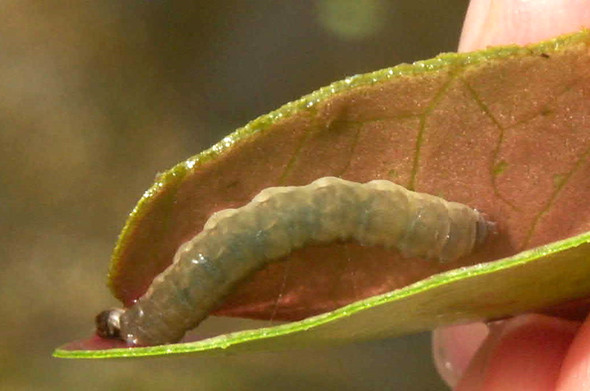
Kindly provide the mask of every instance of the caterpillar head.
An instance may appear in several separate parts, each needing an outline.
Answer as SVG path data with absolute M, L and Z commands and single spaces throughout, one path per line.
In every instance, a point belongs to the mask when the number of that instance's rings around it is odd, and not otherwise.
M 120 318 L 124 311 L 124 309 L 114 308 L 112 309 L 106 310 L 99 313 L 95 318 L 96 331 L 97 335 L 103 338 L 120 338 Z

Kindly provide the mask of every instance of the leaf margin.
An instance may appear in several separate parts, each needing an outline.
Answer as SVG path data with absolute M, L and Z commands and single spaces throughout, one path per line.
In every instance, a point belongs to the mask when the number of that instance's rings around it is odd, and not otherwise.
M 266 340 L 308 331 L 370 309 L 389 304 L 429 291 L 434 288 L 447 286 L 455 282 L 479 277 L 523 265 L 532 264 L 536 261 L 540 262 L 552 256 L 566 252 L 564 251 L 585 247 L 585 254 L 590 255 L 590 231 L 579 235 L 521 252 L 513 256 L 484 264 L 478 264 L 441 273 L 399 289 L 352 303 L 336 310 L 299 321 L 270 327 L 240 331 L 204 339 L 199 341 L 156 346 L 97 350 L 69 350 L 62 347 L 55 349 L 53 357 L 75 359 L 95 359 L 149 357 L 176 354 L 202 353 L 207 355 L 239 351 L 265 351 L 276 350 L 265 345 Z M 325 345 L 342 344 L 342 340 L 334 341 L 321 340 Z M 483 320 L 474 317 L 468 321 Z M 590 280 L 590 269 L 586 277 Z M 292 348 L 298 346 L 291 346 L 287 342 L 287 347 Z M 312 345 L 316 346 L 316 339 Z M 279 349 L 285 348 L 284 344 Z

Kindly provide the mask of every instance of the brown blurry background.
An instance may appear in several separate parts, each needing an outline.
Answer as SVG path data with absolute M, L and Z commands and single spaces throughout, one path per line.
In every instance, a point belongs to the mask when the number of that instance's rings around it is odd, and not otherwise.
M 246 354 L 205 358 L 189 356 L 135 360 L 79 361 L 51 358 L 52 349 L 65 342 L 91 335 L 93 317 L 99 310 L 116 304 L 104 283 L 111 249 L 127 214 L 157 173 L 202 150 L 244 123 L 304 94 L 345 76 L 430 57 L 455 49 L 468 0 L 325 0 L 177 1 L 161 0 L 39 1 L 3 1 L 0 8 L 0 390 L 82 390 L 164 390 L 168 389 L 231 390 L 445 390 L 431 363 L 428 334 L 313 351 Z

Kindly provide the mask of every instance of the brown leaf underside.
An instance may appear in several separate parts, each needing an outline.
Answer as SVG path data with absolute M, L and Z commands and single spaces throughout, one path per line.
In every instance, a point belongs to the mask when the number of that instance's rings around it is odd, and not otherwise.
M 216 158 L 177 172 L 144 203 L 116 253 L 110 281 L 116 296 L 128 305 L 143 293 L 152 281 L 171 261 L 178 246 L 199 232 L 213 211 L 244 205 L 263 188 L 280 185 L 303 185 L 327 174 L 361 182 L 380 178 L 477 208 L 498 223 L 499 234 L 473 255 L 458 262 L 443 264 L 416 259 L 402 259 L 396 252 L 345 243 L 307 247 L 257 273 L 229 297 L 217 314 L 272 319 L 295 320 L 336 308 L 348 303 L 401 287 L 441 271 L 504 257 L 526 249 L 590 230 L 590 207 L 586 201 L 590 188 L 590 60 L 586 41 L 546 57 L 534 52 L 467 66 L 455 64 L 437 71 L 402 76 L 345 91 L 279 121 L 237 143 Z

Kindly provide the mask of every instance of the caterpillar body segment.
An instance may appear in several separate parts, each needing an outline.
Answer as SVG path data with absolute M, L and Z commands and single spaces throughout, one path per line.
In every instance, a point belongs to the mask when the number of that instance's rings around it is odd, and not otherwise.
M 98 335 L 121 338 L 131 345 L 154 345 L 177 342 L 182 338 L 186 331 L 196 327 L 244 279 L 271 262 L 281 259 L 293 251 L 309 244 L 353 240 L 363 245 L 398 249 L 404 257 L 417 257 L 442 261 L 451 261 L 470 254 L 476 246 L 484 242 L 492 226 L 478 211 L 460 203 L 450 202 L 432 195 L 410 191 L 389 181 L 377 180 L 362 184 L 333 177 L 324 177 L 304 186 L 271 187 L 263 190 L 248 204 L 240 208 L 223 210 L 212 215 L 200 233 L 179 248 L 171 265 L 154 279 L 148 291 L 128 309 L 106 311 L 97 316 Z

